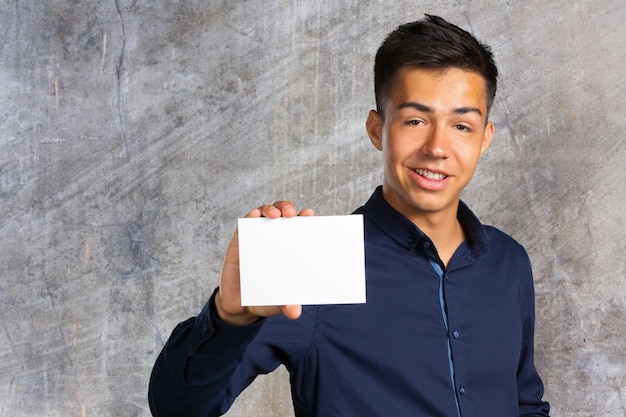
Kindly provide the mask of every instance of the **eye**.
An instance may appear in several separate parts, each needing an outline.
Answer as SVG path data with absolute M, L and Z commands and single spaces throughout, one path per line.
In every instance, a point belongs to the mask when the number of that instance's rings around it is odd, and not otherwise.
M 470 132 L 471 131 L 470 127 L 467 126 L 462 124 L 458 124 L 454 127 L 458 130 L 466 132 Z
M 411 119 L 406 122 L 407 125 L 414 126 L 422 125 L 423 123 L 423 121 L 419 119 Z

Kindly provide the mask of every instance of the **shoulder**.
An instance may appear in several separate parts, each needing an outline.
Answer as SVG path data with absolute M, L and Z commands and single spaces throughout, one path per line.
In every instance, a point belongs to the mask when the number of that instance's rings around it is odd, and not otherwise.
M 501 257 L 504 259 L 510 259 L 512 258 L 519 262 L 529 263 L 529 258 L 527 253 L 525 247 L 512 237 L 494 226 L 484 225 L 484 228 L 489 240 L 489 251 L 491 256 Z

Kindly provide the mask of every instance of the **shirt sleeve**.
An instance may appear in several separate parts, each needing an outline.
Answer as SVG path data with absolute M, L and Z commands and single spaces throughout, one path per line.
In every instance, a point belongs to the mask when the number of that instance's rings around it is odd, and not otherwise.
M 174 416 L 218 416 L 226 412 L 236 397 L 256 376 L 253 370 L 245 370 L 247 377 L 233 379 L 236 370 L 241 374 L 241 365 L 247 346 L 253 341 L 263 324 L 263 320 L 247 326 L 231 326 L 224 323 L 216 316 L 214 303 L 216 290 L 197 317 L 193 317 L 181 323 L 175 328 L 154 365 L 150 381 L 148 396 L 150 409 L 153 415 L 159 417 Z
M 517 373 L 518 387 L 519 413 L 520 417 L 549 417 L 550 408 L 548 403 L 542 400 L 544 392 L 544 387 L 541 379 L 534 365 L 534 335 L 535 313 L 534 290 L 533 278 L 530 263 L 526 254 L 526 261 L 527 273 L 523 274 L 524 280 L 521 284 L 520 293 L 523 323 L 523 336 L 519 367 Z

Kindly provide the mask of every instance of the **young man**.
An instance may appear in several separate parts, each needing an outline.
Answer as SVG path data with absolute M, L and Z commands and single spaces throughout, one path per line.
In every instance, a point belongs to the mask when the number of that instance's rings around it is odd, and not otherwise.
M 357 305 L 291 306 L 245 308 L 240 306 L 237 234 L 226 252 L 220 286 L 199 315 L 178 325 L 154 366 L 149 393 L 150 408 L 155 416 L 216 416 L 225 413 L 236 397 L 258 374 L 270 372 L 283 363 L 289 371 L 296 416 L 386 416 L 477 417 L 548 416 L 550 406 L 542 401 L 543 385 L 533 363 L 534 299 L 531 266 L 523 247 L 495 228 L 482 225 L 460 198 L 460 194 L 473 175 L 479 159 L 491 142 L 495 127 L 487 118 L 495 95 L 497 72 L 490 50 L 464 31 L 438 17 L 427 16 L 424 20 L 403 25 L 389 35 L 377 53 L 375 67 L 376 111 L 372 110 L 365 125 L 371 141 L 384 155 L 384 183 L 357 212 L 364 214 L 366 266 L 367 304 Z M 290 217 L 297 214 L 292 203 L 283 201 L 252 210 L 247 217 Z M 312 209 L 299 214 L 313 215 Z

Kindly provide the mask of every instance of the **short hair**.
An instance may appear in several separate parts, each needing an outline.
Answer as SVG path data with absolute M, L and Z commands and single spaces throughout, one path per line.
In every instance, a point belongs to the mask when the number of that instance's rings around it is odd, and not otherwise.
M 384 104 L 390 94 L 399 71 L 404 67 L 441 71 L 451 68 L 457 68 L 469 71 L 474 71 L 484 77 L 486 89 L 487 111 L 491 109 L 496 93 L 498 72 L 490 47 L 480 42 L 470 33 L 446 21 L 440 17 L 426 14 L 424 19 L 402 25 L 388 35 L 376 53 L 374 69 L 375 93 L 377 110 L 384 118 Z

